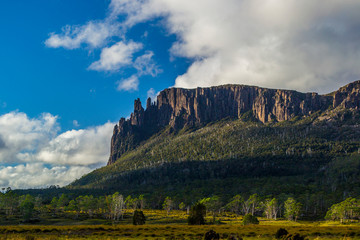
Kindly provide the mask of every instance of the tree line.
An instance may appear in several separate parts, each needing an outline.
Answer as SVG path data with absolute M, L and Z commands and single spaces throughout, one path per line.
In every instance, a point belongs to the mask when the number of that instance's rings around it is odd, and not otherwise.
M 100 218 L 107 219 L 117 222 L 123 219 L 126 210 L 132 210 L 132 212 L 150 207 L 146 203 L 145 195 L 129 196 L 125 197 L 121 194 L 117 192 L 113 194 L 96 197 L 92 195 L 85 195 L 74 197 L 66 194 L 62 194 L 58 197 L 54 197 L 50 200 L 42 199 L 40 195 L 35 197 L 29 194 L 25 195 L 18 195 L 9 189 L 4 193 L 0 193 L 0 212 L 4 219 L 14 216 L 16 216 L 26 222 L 44 217 L 57 217 L 59 216 L 73 218 Z M 299 201 L 292 197 L 287 197 L 282 199 L 271 197 L 262 197 L 257 194 L 253 194 L 247 197 L 237 194 L 231 198 L 229 202 L 223 202 L 220 196 L 212 196 L 195 201 L 191 204 L 177 201 L 168 196 L 163 201 L 162 207 L 168 215 L 173 210 L 179 210 L 186 211 L 190 214 L 191 207 L 197 204 L 202 204 L 206 215 L 211 217 L 214 224 L 219 214 L 226 212 L 232 213 L 237 216 L 251 215 L 264 217 L 268 219 L 276 220 L 279 218 L 285 218 L 291 221 L 296 221 L 303 216 L 305 210 L 303 204 Z M 330 220 L 338 220 L 342 222 L 353 220 L 358 220 L 360 217 L 360 199 L 352 198 L 345 199 L 345 201 L 332 205 L 327 212 L 325 219 Z

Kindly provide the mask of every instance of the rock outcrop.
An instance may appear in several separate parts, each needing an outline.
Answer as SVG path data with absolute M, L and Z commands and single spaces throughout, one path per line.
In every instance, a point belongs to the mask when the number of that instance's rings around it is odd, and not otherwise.
M 177 88 L 171 88 L 163 90 L 157 97 L 156 102 L 153 103 L 149 97 L 144 110 L 139 99 L 135 100 L 134 106 L 134 110 L 129 120 L 120 119 L 119 124 L 114 127 L 114 131 L 111 142 L 111 152 L 108 165 L 114 163 L 121 155 L 137 146 L 144 140 L 164 127 L 169 126 L 176 131 L 186 126 L 194 127 L 225 118 L 240 118 L 243 114 L 248 113 L 252 114 L 253 118 L 263 123 L 292 120 L 295 117 L 299 117 L 308 116 L 315 112 L 324 112 L 330 108 L 349 108 L 358 110 L 360 107 L 359 99 L 360 81 L 357 81 L 341 88 L 336 92 L 326 95 L 320 95 L 316 93 L 302 93 L 290 90 L 283 90 L 262 88 L 253 86 L 235 85 L 228 85 L 206 88 L 187 89 Z

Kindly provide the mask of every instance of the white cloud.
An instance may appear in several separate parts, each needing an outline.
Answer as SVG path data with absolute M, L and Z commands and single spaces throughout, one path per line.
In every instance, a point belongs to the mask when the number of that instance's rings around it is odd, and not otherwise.
M 80 125 L 78 121 L 77 120 L 73 120 L 73 126 L 75 127 L 79 127 Z
M 162 72 L 162 71 L 156 64 L 152 57 L 154 56 L 154 53 L 151 51 L 149 51 L 144 54 L 144 55 L 137 57 L 134 63 L 134 68 L 138 70 L 138 76 L 145 75 L 150 75 L 153 77 L 157 76 L 158 74 Z
M 149 98 L 150 97 L 153 102 L 155 100 L 157 95 L 154 88 L 150 88 L 147 92 L 147 97 Z
M 97 165 L 95 166 L 105 165 L 108 160 L 111 136 L 114 124 L 109 122 L 103 125 L 86 129 L 68 131 L 59 135 L 50 141 L 49 144 L 44 147 L 37 153 L 36 157 L 39 161 L 59 165 L 78 165 L 82 166 Z
M 138 90 L 139 78 L 144 75 L 150 75 L 154 78 L 161 71 L 153 59 L 154 53 L 151 51 L 147 51 L 142 55 L 138 57 L 133 62 L 133 54 L 143 49 L 143 44 L 132 41 L 125 41 L 126 31 L 134 25 L 132 23 L 140 22 L 138 18 L 123 22 L 119 21 L 119 15 L 127 13 L 136 17 L 142 6 L 143 1 L 116 0 L 112 0 L 109 6 L 108 13 L 105 19 L 101 20 L 91 21 L 83 25 L 75 25 L 73 26 L 67 25 L 63 27 L 61 33 L 57 33 L 51 32 L 49 37 L 45 42 L 46 47 L 57 48 L 62 47 L 68 49 L 75 49 L 87 45 L 90 49 L 101 48 L 100 59 L 92 63 L 88 68 L 89 70 L 115 72 L 124 67 L 132 67 L 137 70 L 136 77 L 129 78 L 128 81 L 123 81 L 124 87 L 120 90 Z M 110 47 L 108 44 L 115 41 L 118 41 Z M 125 85 L 131 83 L 131 86 Z M 148 13 L 152 14 L 153 10 Z M 143 34 L 146 36 L 147 32 Z M 144 13 L 144 9 L 141 11 Z
M 0 186 L 16 188 L 41 187 L 51 185 L 64 185 L 89 172 L 97 167 L 105 165 L 108 159 L 110 142 L 112 132 L 114 124 L 109 122 L 102 125 L 79 130 L 72 130 L 59 134 L 60 128 L 57 122 L 58 117 L 45 113 L 36 118 L 29 118 L 25 113 L 17 112 L 11 112 L 0 116 Z
M 138 90 L 139 80 L 137 76 L 136 75 L 132 75 L 132 76 L 128 78 L 117 82 L 117 90 L 120 91 L 136 91 Z
M 0 163 L 28 161 L 30 157 L 26 153 L 36 152 L 38 148 L 45 145 L 59 131 L 59 127 L 57 123 L 57 117 L 47 113 L 42 115 L 38 118 L 30 119 L 26 114 L 18 112 L 11 112 L 0 116 Z
M 105 21 L 91 21 L 86 24 L 82 26 L 68 26 L 63 27 L 61 34 L 50 33 L 50 37 L 44 42 L 47 47 L 56 48 L 62 47 L 68 49 L 74 49 L 78 48 L 82 46 L 82 44 L 86 44 L 91 47 L 95 48 L 103 46 L 109 38 L 113 36 L 120 35 L 119 26 L 118 24 Z
M 0 168 L 0 187 L 6 187 L 11 186 L 11 188 L 20 189 L 43 187 L 47 187 L 53 185 L 58 185 L 62 186 L 66 185 L 86 174 L 92 170 L 91 168 L 84 166 L 75 166 L 67 167 L 63 166 L 47 167 L 41 163 L 30 163 L 25 165 L 21 164 L 13 167 L 12 166 L 4 167 Z
M 142 43 L 137 43 L 130 41 L 129 43 L 125 43 L 121 41 L 109 47 L 103 48 L 101 52 L 100 59 L 89 66 L 89 69 L 93 70 L 102 71 L 114 71 L 118 70 L 122 67 L 128 65 L 132 63 L 132 57 L 135 52 L 139 51 L 142 47 Z
M 360 69 L 356 64 L 360 59 L 360 50 L 358 46 L 360 21 L 360 16 L 357 10 L 360 6 L 360 2 L 356 0 L 331 0 L 326 2 L 307 0 L 299 1 L 293 0 L 287 1 L 265 0 L 229 0 L 225 2 L 220 0 L 176 1 L 162 0 L 113 0 L 111 4 L 113 14 L 123 14 L 127 16 L 122 24 L 129 27 L 141 23 L 162 15 L 166 21 L 168 31 L 177 35 L 179 40 L 173 45 L 171 50 L 173 54 L 191 58 L 195 60 L 186 73 L 176 79 L 175 87 L 187 87 L 208 86 L 229 83 L 249 84 L 280 88 L 294 88 L 300 90 L 314 90 L 324 92 L 333 90 L 347 82 L 360 78 Z

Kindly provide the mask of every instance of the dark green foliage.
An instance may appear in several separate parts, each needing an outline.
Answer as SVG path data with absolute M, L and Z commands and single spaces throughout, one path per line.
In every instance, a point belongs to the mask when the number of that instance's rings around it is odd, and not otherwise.
M 339 220 L 343 222 L 360 218 L 360 199 L 352 198 L 347 198 L 347 199 L 339 203 L 332 205 L 326 214 L 325 219 L 330 220 Z
M 285 209 L 284 215 L 288 220 L 293 221 L 297 221 L 298 216 L 299 217 L 302 205 L 293 198 L 291 197 L 290 197 L 285 201 L 284 206 L 284 211 Z
M 220 235 L 213 230 L 209 230 L 211 231 L 206 232 L 204 238 L 204 240 L 218 240 L 220 239 Z
M 189 199 L 197 199 L 215 194 L 229 199 L 234 191 L 248 194 L 256 192 L 261 195 L 271 195 L 276 198 L 280 194 L 293 194 L 297 198 L 309 199 L 303 194 L 331 193 L 331 197 L 323 197 L 331 203 L 341 200 L 344 192 L 355 195 L 360 193 L 358 186 L 360 182 L 359 172 L 345 166 L 344 159 L 353 158 L 351 165 L 356 167 L 359 161 L 360 135 L 350 126 L 325 126 L 313 124 L 313 117 L 300 118 L 296 120 L 270 124 L 263 124 L 259 122 L 227 119 L 212 123 L 197 129 L 187 129 L 172 133 L 167 128 L 159 132 L 140 144 L 135 149 L 126 151 L 114 164 L 97 170 L 74 182 L 68 189 L 95 191 L 110 194 L 119 191 L 126 195 L 133 194 L 148 194 L 156 198 L 157 192 L 162 192 L 163 196 L 183 196 Z M 331 205 L 320 203 L 321 209 L 314 210 L 307 207 L 310 213 L 322 214 Z M 245 180 L 249 185 L 242 184 Z M 348 156 L 353 153 L 353 157 Z M 347 169 L 345 173 L 342 169 Z
M 117 185 L 113 182 L 114 178 L 124 176 L 123 172 L 142 169 L 154 168 L 167 163 L 175 163 L 187 161 L 219 161 L 233 159 L 243 161 L 249 158 L 259 158 L 266 159 L 274 156 L 278 159 L 295 161 L 298 168 L 288 169 L 291 165 L 276 164 L 279 168 L 278 174 L 291 174 L 303 172 L 304 168 L 311 169 L 319 166 L 311 166 L 305 162 L 316 164 L 313 160 L 323 159 L 327 162 L 334 156 L 339 156 L 357 151 L 360 146 L 358 137 L 350 127 L 326 127 L 316 126 L 294 122 L 283 122 L 273 125 L 264 125 L 260 123 L 246 122 L 239 120 L 234 121 L 229 119 L 210 124 L 202 128 L 175 134 L 169 134 L 166 129 L 139 145 L 135 150 L 125 152 L 114 164 L 98 170 L 74 182 L 72 186 L 81 186 L 88 185 L 94 187 Z M 111 181 L 106 179 L 111 175 Z M 277 171 L 274 167 L 271 171 Z M 271 162 L 267 167 L 272 166 Z
M 200 203 L 197 203 L 191 207 L 190 214 L 188 218 L 188 224 L 191 225 L 201 225 L 205 224 L 205 220 L 204 218 L 206 214 L 206 207 L 204 204 Z
M 144 225 L 146 220 L 145 215 L 144 217 L 143 211 L 137 210 L 134 211 L 133 220 L 133 225 Z
M 23 199 L 20 204 L 20 209 L 23 216 L 23 220 L 26 222 L 29 222 L 33 214 L 34 210 L 34 198 L 30 195 L 25 195 L 27 196 L 23 196 L 22 195 Z
M 277 239 L 281 239 L 282 237 L 287 235 L 288 233 L 288 231 L 287 230 L 283 228 L 279 228 L 275 234 L 275 238 Z
M 251 214 L 246 214 L 243 219 L 242 224 L 244 225 L 255 224 L 259 224 L 259 220 L 256 218 L 258 217 L 256 217 Z

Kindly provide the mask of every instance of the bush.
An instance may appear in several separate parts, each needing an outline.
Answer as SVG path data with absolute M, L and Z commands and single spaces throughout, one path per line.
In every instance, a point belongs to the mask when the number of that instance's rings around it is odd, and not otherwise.
M 287 235 L 288 233 L 288 231 L 286 229 L 282 228 L 280 228 L 280 230 L 279 228 L 275 234 L 275 238 L 279 239 L 282 238 L 282 237 Z
M 204 204 L 200 203 L 196 203 L 195 205 L 191 207 L 190 214 L 188 218 L 188 224 L 191 225 L 201 225 L 205 224 L 205 220 L 204 218 L 206 214 L 206 207 Z
M 143 213 L 143 211 L 137 210 L 134 211 L 133 220 L 133 224 L 136 225 L 141 225 L 145 224 L 146 219 Z
M 244 225 L 255 224 L 259 224 L 259 220 L 254 216 L 251 214 L 246 214 L 243 219 L 242 224 Z
M 204 238 L 204 240 L 219 240 L 220 238 L 219 234 L 212 230 L 211 230 L 207 232 L 206 231 Z

